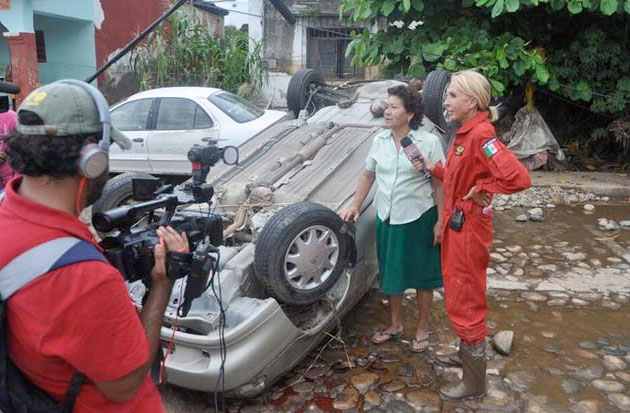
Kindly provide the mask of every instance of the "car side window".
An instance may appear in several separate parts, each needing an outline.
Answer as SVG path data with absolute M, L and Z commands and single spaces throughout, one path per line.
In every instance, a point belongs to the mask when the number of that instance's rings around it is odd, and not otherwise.
M 205 111 L 198 105 L 196 107 L 194 125 L 194 129 L 207 129 L 213 127 L 213 121 Z
M 253 104 L 229 92 L 219 92 L 221 93 L 216 93 L 208 97 L 208 100 L 235 121 L 239 123 L 249 122 L 258 118 L 264 114 L 264 110 L 259 108 Z
M 198 104 L 191 100 L 182 98 L 161 98 L 157 114 L 155 130 L 186 130 L 198 128 L 207 128 L 212 127 L 212 121 L 208 115 L 200 108 Z
M 138 131 L 147 129 L 148 116 L 154 99 L 140 99 L 123 104 L 115 109 L 111 113 L 111 121 L 113 126 L 122 131 Z

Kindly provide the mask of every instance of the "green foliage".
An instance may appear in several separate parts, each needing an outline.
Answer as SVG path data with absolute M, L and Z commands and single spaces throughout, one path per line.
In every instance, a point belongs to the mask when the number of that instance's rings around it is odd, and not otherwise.
M 605 16 L 610 16 L 617 13 L 630 13 L 630 0 L 477 0 L 474 4 L 478 7 L 484 7 L 490 9 L 492 18 L 508 13 L 514 13 L 524 8 L 544 7 L 554 12 L 558 12 L 565 9 L 572 14 L 578 14 L 584 12 L 591 12 L 598 13 Z
M 132 68 L 138 78 L 140 89 L 144 90 L 157 87 L 174 86 L 204 86 L 221 88 L 236 94 L 243 83 L 251 84 L 253 91 L 260 91 L 265 70 L 260 57 L 261 44 L 256 44 L 252 54 L 248 53 L 249 41 L 247 33 L 236 30 L 226 30 L 224 38 L 214 39 L 203 26 L 193 18 L 178 11 L 168 19 L 168 25 L 162 26 L 148 36 L 144 45 L 133 51 Z
M 495 96 L 499 96 L 519 86 L 532 82 L 572 100 L 588 102 L 592 111 L 618 113 L 630 109 L 630 17 L 626 12 L 630 7 L 628 0 L 423 0 L 421 12 L 412 7 L 407 13 L 403 0 L 342 0 L 342 12 L 363 23 L 378 23 L 382 29 L 374 33 L 364 32 L 356 34 L 347 51 L 348 56 L 353 53 L 356 62 L 368 65 L 385 64 L 387 77 L 398 74 L 422 76 L 434 69 L 456 70 L 475 68 L 489 79 Z M 614 7 L 613 16 L 606 17 Z
M 356 35 L 346 51 L 348 56 L 354 53 L 353 63 L 372 65 L 387 63 L 387 75 L 403 73 L 413 76 L 424 76 L 430 70 L 442 68 L 453 71 L 471 68 L 475 68 L 484 74 L 490 81 L 495 95 L 501 96 L 509 86 L 520 84 L 525 78 L 542 85 L 548 82 L 549 74 L 541 56 L 521 37 L 506 32 L 497 36 L 492 32 L 489 20 L 471 18 L 466 15 L 454 15 L 445 2 L 440 3 L 441 11 L 435 9 L 437 1 L 424 1 L 423 6 L 432 8 L 434 15 L 430 16 L 415 10 L 405 13 L 395 10 L 407 7 L 399 0 L 344 0 L 343 10 L 352 11 L 352 16 L 360 20 L 368 13 L 375 20 L 384 17 L 383 11 L 391 14 L 387 21 L 403 21 L 402 27 L 390 26 L 385 30 L 372 34 L 366 31 Z M 422 25 L 413 29 L 412 21 L 424 21 Z M 515 7 L 508 0 L 508 7 Z M 487 0 L 477 0 L 478 3 Z
M 589 28 L 578 34 L 573 42 L 566 48 L 555 50 L 549 54 L 548 66 L 552 74 L 549 84 L 549 89 L 575 100 L 590 102 L 590 109 L 594 112 L 601 112 L 616 113 L 624 111 L 630 101 L 630 51 L 620 43 L 609 37 L 603 30 L 596 28 Z

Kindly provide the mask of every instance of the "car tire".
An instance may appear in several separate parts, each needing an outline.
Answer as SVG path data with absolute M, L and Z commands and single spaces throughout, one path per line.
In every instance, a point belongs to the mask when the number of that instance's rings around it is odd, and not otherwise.
M 326 293 L 337 281 L 348 263 L 347 245 L 348 239 L 341 229 L 343 222 L 337 214 L 328 208 L 316 203 L 302 202 L 285 207 L 272 216 L 263 228 L 256 245 L 254 266 L 256 277 L 268 293 L 280 302 L 293 305 L 303 305 L 312 303 L 323 297 Z
M 451 123 L 449 119 L 446 118 L 443 106 L 445 97 L 446 90 L 450 82 L 451 72 L 443 70 L 436 70 L 429 73 L 423 85 L 422 92 L 422 98 L 425 109 L 425 114 L 429 119 L 443 130 L 446 131 Z
M 153 178 L 153 176 L 147 173 L 139 172 L 125 172 L 114 177 L 108 180 L 103 189 L 103 191 L 100 197 L 92 206 L 92 215 L 99 212 L 103 212 L 125 204 L 133 198 L 133 193 L 132 180 L 135 178 Z
M 324 85 L 324 79 L 320 73 L 313 69 L 302 69 L 293 75 L 290 80 L 287 90 L 287 105 L 289 110 L 295 114 L 296 118 L 299 116 L 299 112 L 304 108 L 307 102 L 311 85 Z

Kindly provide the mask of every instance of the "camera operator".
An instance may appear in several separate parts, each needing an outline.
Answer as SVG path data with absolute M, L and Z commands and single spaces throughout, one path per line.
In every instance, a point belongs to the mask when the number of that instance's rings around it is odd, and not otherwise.
M 121 274 L 107 262 L 96 260 L 79 262 L 54 269 L 26 285 L 8 299 L 6 317 L 8 328 L 7 341 L 10 357 L 27 378 L 58 401 L 63 400 L 74 373 L 81 372 L 87 379 L 81 388 L 73 412 L 165 412 L 159 394 L 148 373 L 160 345 L 159 333 L 172 285 L 166 273 L 166 250 L 188 252 L 188 243 L 185 234 L 178 234 L 171 227 L 156 230 L 164 243 L 154 247 L 155 262 L 151 275 L 151 288 L 141 314 L 137 312 L 130 299 Z M 45 242 L 64 237 L 73 237 L 89 243 L 89 248 L 101 251 L 86 225 L 79 220 L 80 211 L 97 200 L 108 177 L 107 145 L 103 146 L 107 124 L 103 119 L 103 103 L 106 111 L 107 104 L 102 95 L 88 85 L 61 81 L 38 88 L 29 95 L 19 109 L 17 132 L 6 137 L 7 160 L 20 176 L 9 181 L 0 209 L 0 269 L 24 252 Z M 88 158 L 99 149 L 103 151 L 101 173 L 95 177 Z M 111 127 L 111 141 L 126 150 L 132 144 L 122 133 Z

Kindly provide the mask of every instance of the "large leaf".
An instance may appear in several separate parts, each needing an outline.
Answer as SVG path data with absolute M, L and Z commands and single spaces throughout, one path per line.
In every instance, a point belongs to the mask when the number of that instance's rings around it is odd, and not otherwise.
M 590 12 L 594 12 L 598 10 L 599 8 L 600 3 L 599 0 L 590 0 L 590 5 L 585 5 L 587 4 L 583 3 L 584 7 L 586 7 Z
M 552 9 L 556 11 L 561 10 L 565 5 L 565 0 L 551 0 L 550 4 L 551 4 Z
M 630 0 L 625 0 L 624 7 L 624 11 L 625 9 L 626 13 L 630 14 Z
M 567 4 L 567 8 L 570 13 L 573 14 L 577 14 L 582 12 L 582 4 L 581 0 L 568 0 Z
M 491 16 L 492 18 L 496 18 L 497 17 L 503 12 L 504 4 L 504 0 L 497 0 L 492 9 Z
M 519 9 L 520 5 L 520 1 L 518 0 L 506 0 L 506 3 L 505 3 L 507 11 L 511 13 L 515 12 Z
M 428 62 L 433 62 L 441 58 L 444 51 L 446 50 L 447 46 L 439 43 L 427 43 L 422 48 L 422 55 L 424 60 Z
M 602 13 L 603 14 L 609 16 L 613 14 L 617 11 L 618 5 L 618 0 L 601 0 L 600 3 L 600 9 Z
M 521 60 L 520 59 L 516 61 L 515 61 L 513 65 L 513 69 L 517 76 L 521 76 L 525 73 L 526 67 L 525 63 Z
M 538 81 L 542 84 L 546 84 L 549 79 L 549 72 L 545 66 L 541 65 L 537 65 L 536 68 L 536 77 Z
M 422 12 L 424 9 L 424 1 L 422 0 L 412 0 L 412 5 L 413 9 L 419 12 Z
M 444 61 L 444 65 L 443 65 L 445 69 L 451 71 L 455 71 L 456 67 L 456 63 L 453 59 L 449 58 L 448 58 Z
M 385 51 L 392 54 L 397 55 L 403 52 L 404 48 L 403 41 L 404 37 L 398 37 L 396 40 L 390 43 L 385 47 Z
M 402 11 L 405 13 L 409 12 L 409 11 L 411 7 L 411 0 L 403 0 L 402 3 Z
M 387 17 L 388 16 L 392 13 L 395 7 L 395 1 L 393 0 L 387 0 L 382 4 L 381 9 L 381 11 L 383 15 Z
M 408 74 L 411 78 L 412 77 L 424 78 L 426 75 L 426 69 L 421 63 L 411 64 Z
M 496 59 L 499 63 L 499 64 L 502 69 L 506 69 L 509 67 L 509 63 L 504 49 L 503 48 L 499 48 L 496 52 Z
M 505 86 L 500 82 L 493 79 L 489 79 L 489 81 L 493 89 L 494 90 L 495 90 L 497 95 L 502 95 L 505 90 Z
M 579 81 L 576 86 L 577 87 L 577 91 L 579 95 L 579 98 L 585 101 L 590 101 L 592 97 L 592 91 L 590 85 L 585 81 Z

